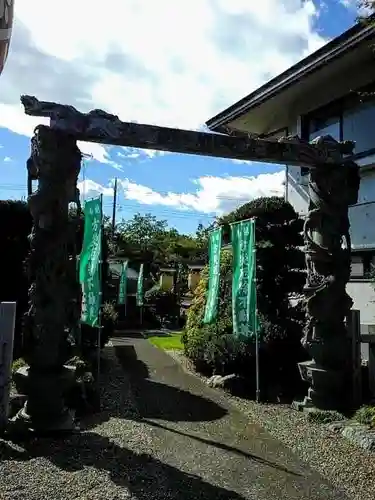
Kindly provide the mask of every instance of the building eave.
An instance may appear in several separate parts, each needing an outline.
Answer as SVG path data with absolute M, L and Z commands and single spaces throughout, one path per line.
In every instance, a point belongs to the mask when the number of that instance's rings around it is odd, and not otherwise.
M 239 101 L 208 120 L 205 125 L 211 130 L 217 132 L 224 132 L 223 126 L 225 126 L 250 110 L 275 96 L 287 88 L 296 84 L 303 78 L 315 72 L 328 63 L 342 56 L 355 48 L 365 41 L 372 38 L 375 33 L 375 24 L 366 23 L 366 24 L 357 24 L 316 51 L 257 89 Z

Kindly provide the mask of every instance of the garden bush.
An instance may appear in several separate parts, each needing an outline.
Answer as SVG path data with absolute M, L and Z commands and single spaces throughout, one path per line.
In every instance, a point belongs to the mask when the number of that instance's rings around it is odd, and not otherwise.
M 159 283 L 145 293 L 144 299 L 145 305 L 147 308 L 149 317 L 154 319 L 156 324 L 159 326 L 176 323 L 179 315 L 179 306 L 178 299 L 174 291 L 165 291 L 160 288 Z
M 301 235 L 302 224 L 292 206 L 280 198 L 273 197 L 258 199 L 244 205 L 230 214 L 218 220 L 218 224 L 222 225 L 226 242 L 230 240 L 230 223 L 256 216 L 257 278 L 257 301 L 260 329 L 260 364 L 263 392 L 282 394 L 286 397 L 291 397 L 303 388 L 297 368 L 297 362 L 306 359 L 306 355 L 300 343 L 304 321 L 304 309 L 300 302 L 293 307 L 289 298 L 294 294 L 301 294 L 305 279 L 304 256 L 299 248 L 303 243 Z M 233 373 L 250 378 L 255 377 L 254 340 L 243 342 L 234 337 L 232 333 L 231 285 L 232 273 L 232 250 L 224 249 L 221 255 L 221 264 L 219 312 L 218 320 L 212 325 L 202 325 L 208 285 L 208 267 L 203 270 L 201 280 L 194 293 L 193 302 L 188 312 L 186 328 L 183 337 L 185 353 L 200 371 L 224 375 Z
M 365 405 L 367 406 L 363 406 L 357 410 L 354 416 L 354 420 L 362 424 L 372 426 L 370 427 L 375 427 L 375 406 Z
M 28 307 L 28 289 L 29 285 L 25 265 L 25 260 L 29 252 L 30 246 L 28 237 L 31 231 L 32 223 L 32 219 L 26 203 L 22 201 L 6 200 L 0 200 L 0 218 L 2 225 L 0 251 L 0 270 L 1 274 L 0 291 L 0 301 L 14 301 L 17 303 L 14 345 L 14 359 L 19 358 L 22 354 L 22 332 L 23 316 Z
M 32 218 L 26 202 L 11 200 L 0 200 L 0 218 L 2 222 L 0 253 L 0 265 L 1 272 L 0 301 L 13 301 L 17 302 L 14 344 L 14 360 L 26 355 L 27 345 L 23 333 L 25 329 L 25 315 L 28 309 L 28 291 L 30 283 L 27 273 L 27 261 L 30 249 L 29 237 L 32 227 Z M 83 217 L 77 218 L 75 211 L 70 210 L 70 220 L 72 224 L 76 224 L 76 237 L 68 251 L 79 254 L 81 250 L 83 239 Z M 103 279 L 103 295 L 105 301 L 107 296 L 107 286 L 108 266 L 107 262 L 108 244 L 106 236 L 103 232 L 103 239 L 102 243 L 103 253 L 102 275 Z M 90 333 L 89 338 L 93 337 Z
M 101 317 L 102 327 L 100 341 L 100 347 L 103 348 L 107 344 L 114 332 L 118 318 L 118 314 L 116 310 L 115 305 L 110 302 L 105 302 L 102 307 L 102 319 Z M 86 324 L 81 324 L 81 335 L 82 351 L 84 359 L 90 359 L 92 351 L 95 352 L 98 345 L 99 331 L 98 327 L 93 327 Z

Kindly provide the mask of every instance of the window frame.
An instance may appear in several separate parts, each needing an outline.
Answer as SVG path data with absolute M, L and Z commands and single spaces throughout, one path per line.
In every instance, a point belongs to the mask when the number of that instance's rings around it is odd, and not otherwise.
M 344 138 L 343 136 L 344 126 L 343 121 L 344 113 L 356 107 L 356 105 L 366 102 L 366 100 L 373 102 L 375 108 L 375 81 L 370 84 L 355 91 L 353 91 L 339 99 L 334 100 L 323 106 L 301 116 L 301 138 L 305 140 L 309 141 L 309 129 L 312 119 L 318 115 L 327 116 L 327 118 L 337 116 L 339 119 L 339 140 L 343 142 Z M 351 159 L 355 161 L 375 154 L 375 144 L 374 147 L 368 149 L 352 155 Z M 368 98 L 358 102 L 358 93 L 368 94 Z M 304 176 L 308 174 L 309 170 L 308 168 L 301 167 L 301 176 Z
M 374 280 L 370 276 L 370 274 L 373 269 L 375 262 L 375 250 L 353 250 L 351 254 L 351 259 L 356 258 L 361 258 L 363 266 L 363 271 L 362 275 L 350 275 L 350 282 L 362 282 L 362 281 L 366 282 Z

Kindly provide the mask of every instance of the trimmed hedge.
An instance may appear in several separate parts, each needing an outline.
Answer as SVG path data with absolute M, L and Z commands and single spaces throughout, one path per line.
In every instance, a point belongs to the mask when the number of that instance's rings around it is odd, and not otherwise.
M 272 197 L 258 199 L 246 204 L 218 221 L 223 227 L 226 241 L 230 239 L 230 223 L 256 216 L 257 276 L 257 293 L 260 328 L 260 364 L 263 393 L 278 393 L 290 398 L 302 388 L 296 362 L 308 358 L 300 343 L 304 321 L 304 310 L 302 304 L 292 308 L 290 301 L 290 294 L 301 293 L 305 281 L 304 256 L 299 248 L 303 243 L 301 234 L 302 224 L 292 206 L 280 198 Z M 232 335 L 231 287 L 232 273 L 232 250 L 223 250 L 221 256 L 220 296 L 219 301 L 219 319 L 212 325 L 202 325 L 208 285 L 208 268 L 203 269 L 202 278 L 195 291 L 192 305 L 188 312 L 187 326 L 183 336 L 185 353 L 194 363 L 197 369 L 208 374 L 226 374 L 235 373 L 250 380 L 255 383 L 255 341 L 241 342 Z
M 30 214 L 26 203 L 22 201 L 6 200 L 0 200 L 0 219 L 2 223 L 0 251 L 0 301 L 13 301 L 17 302 L 14 344 L 14 359 L 20 358 L 22 351 L 22 328 L 23 316 L 28 307 L 28 280 L 26 272 L 25 263 L 30 247 L 28 236 L 30 234 L 32 226 L 32 218 Z
M 27 261 L 30 249 L 29 235 L 32 228 L 32 218 L 27 205 L 25 201 L 0 200 L 0 219 L 2 223 L 0 254 L 0 270 L 1 274 L 0 289 L 0 301 L 17 301 L 17 306 L 15 336 L 14 341 L 14 359 L 24 356 L 23 328 L 24 316 L 28 309 L 28 294 L 29 282 L 27 274 Z M 106 302 L 108 267 L 107 261 L 108 251 L 107 236 L 103 233 L 102 247 L 103 251 L 103 265 L 102 269 L 103 283 L 103 297 Z M 70 250 L 80 254 L 83 240 L 83 217 L 78 220 L 76 231 L 76 238 Z M 96 338 L 96 332 L 88 332 L 85 327 L 82 337 L 89 339 Z M 73 210 L 70 215 L 72 221 L 76 216 Z

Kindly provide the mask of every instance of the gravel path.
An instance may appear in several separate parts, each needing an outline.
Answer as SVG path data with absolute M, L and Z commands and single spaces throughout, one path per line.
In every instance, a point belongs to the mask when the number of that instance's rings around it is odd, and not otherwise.
M 121 499 L 154 500 L 194 500 L 286 499 L 343 500 L 347 498 L 333 488 L 285 447 L 272 438 L 231 403 L 225 394 L 209 388 L 195 376 L 187 374 L 172 358 L 143 339 L 128 337 L 114 340 L 116 345 L 105 349 L 106 367 L 102 383 L 103 412 L 85 422 L 85 431 L 62 440 L 36 439 L 18 446 L 0 439 L 0 500 L 92 500 Z
M 226 397 L 253 421 L 258 423 L 273 436 L 285 444 L 300 457 L 334 485 L 345 491 L 348 497 L 354 500 L 373 500 L 375 496 L 375 454 L 365 452 L 339 435 L 331 432 L 325 426 L 308 422 L 304 414 L 296 411 L 285 405 L 260 405 L 254 402 L 230 396 Z M 176 360 L 189 372 L 194 374 L 202 379 L 203 377 L 195 373 L 190 362 L 179 352 L 174 351 L 169 353 Z

